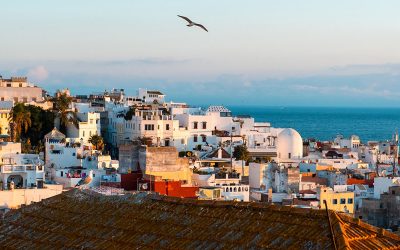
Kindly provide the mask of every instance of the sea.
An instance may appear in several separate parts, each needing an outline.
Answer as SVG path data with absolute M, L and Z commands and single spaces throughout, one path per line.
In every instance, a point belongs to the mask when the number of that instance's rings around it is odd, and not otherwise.
M 340 134 L 346 137 L 353 135 L 358 135 L 362 142 L 391 140 L 398 129 L 400 129 L 400 108 L 348 108 L 340 107 L 336 108 L 332 107 L 274 107 L 252 106 L 228 106 L 234 115 L 249 115 L 255 118 L 255 122 L 270 122 L 272 127 L 280 128 L 292 128 L 298 131 L 301 135 L 303 139 L 312 138 L 319 140 L 331 140 Z

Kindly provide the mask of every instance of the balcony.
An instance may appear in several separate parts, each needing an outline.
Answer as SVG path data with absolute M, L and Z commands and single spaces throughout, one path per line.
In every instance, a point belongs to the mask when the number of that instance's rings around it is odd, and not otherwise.
M 1 166 L 1 173 L 18 173 L 30 171 L 35 171 L 42 172 L 43 170 L 43 166 L 27 165 L 5 165 Z

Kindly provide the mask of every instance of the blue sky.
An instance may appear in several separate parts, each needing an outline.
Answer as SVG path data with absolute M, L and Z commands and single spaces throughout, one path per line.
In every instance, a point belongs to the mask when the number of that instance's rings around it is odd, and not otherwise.
M 350 0 L 333 1 L 315 0 L 206 1 L 175 1 L 171 0 L 125 1 L 78 0 L 62 1 L 41 0 L 31 1 L 13 0 L 0 3 L 2 11 L 1 20 L 0 73 L 5 77 L 28 74 L 30 79 L 50 91 L 67 86 L 75 93 L 89 93 L 114 87 L 123 88 L 133 95 L 138 87 L 157 88 L 165 92 L 169 99 L 199 104 L 207 103 L 288 106 L 400 106 L 400 14 L 400 1 Z M 185 15 L 205 25 L 210 32 L 186 27 L 184 21 L 178 18 L 178 14 Z

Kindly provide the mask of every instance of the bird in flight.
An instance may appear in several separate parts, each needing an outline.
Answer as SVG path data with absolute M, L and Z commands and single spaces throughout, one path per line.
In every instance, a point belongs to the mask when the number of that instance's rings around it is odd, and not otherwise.
M 196 23 L 192 21 L 188 18 L 184 16 L 179 15 L 177 16 L 187 21 L 189 24 L 187 24 L 188 27 L 195 26 L 201 27 L 203 29 L 208 32 L 208 31 L 203 25 Z

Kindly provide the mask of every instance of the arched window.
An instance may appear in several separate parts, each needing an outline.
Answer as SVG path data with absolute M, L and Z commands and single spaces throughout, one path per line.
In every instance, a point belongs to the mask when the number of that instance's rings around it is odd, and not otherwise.
M 232 192 L 232 187 L 230 187 L 230 192 Z
M 241 187 L 239 187 L 238 190 L 238 192 L 241 192 Z
M 237 192 L 236 186 L 234 189 L 234 192 Z

